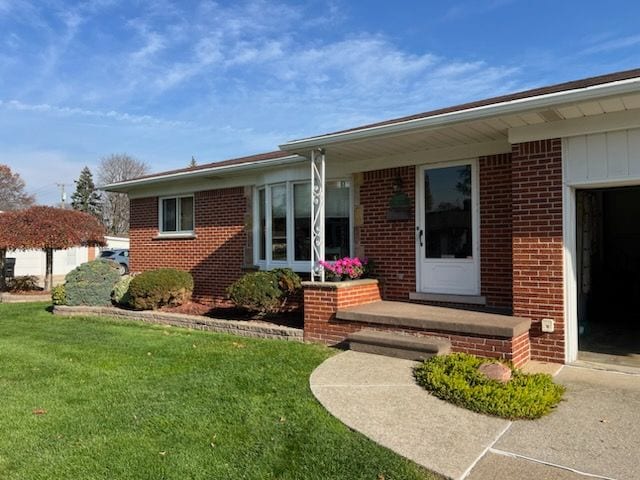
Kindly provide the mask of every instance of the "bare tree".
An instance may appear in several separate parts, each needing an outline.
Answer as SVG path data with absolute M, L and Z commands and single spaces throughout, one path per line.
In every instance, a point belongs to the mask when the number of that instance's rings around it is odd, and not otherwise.
M 128 180 L 142 176 L 148 173 L 149 169 L 147 164 L 126 154 L 113 154 L 106 157 L 102 158 L 98 167 L 97 178 L 100 185 L 105 185 L 117 182 Z M 108 234 L 115 235 L 124 235 L 128 234 L 129 228 L 129 199 L 127 195 L 122 193 L 108 192 L 103 193 L 103 210 L 104 224 Z
M 27 208 L 34 204 L 35 200 L 34 196 L 30 195 L 25 192 L 25 183 L 18 173 L 13 173 L 10 167 L 7 165 L 0 164 L 0 211 L 9 211 Z

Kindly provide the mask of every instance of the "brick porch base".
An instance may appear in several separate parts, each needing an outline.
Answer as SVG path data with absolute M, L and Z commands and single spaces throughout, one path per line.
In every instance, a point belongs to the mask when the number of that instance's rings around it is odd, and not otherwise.
M 384 331 L 399 332 L 421 337 L 428 336 L 446 338 L 451 342 L 453 351 L 469 353 L 483 357 L 510 360 L 517 366 L 523 366 L 530 358 L 529 331 L 511 337 L 455 331 L 452 324 L 452 332 L 445 329 L 427 329 L 412 325 L 387 325 L 374 321 L 368 322 L 365 318 L 356 321 L 336 318 L 336 313 L 347 308 L 381 301 L 377 280 L 368 279 L 349 282 L 330 283 L 318 283 L 304 282 L 304 337 L 306 341 L 318 342 L 330 345 L 341 345 L 350 333 L 366 328 Z

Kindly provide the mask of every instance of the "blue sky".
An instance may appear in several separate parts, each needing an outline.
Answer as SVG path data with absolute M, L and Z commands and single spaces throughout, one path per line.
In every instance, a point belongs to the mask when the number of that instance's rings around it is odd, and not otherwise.
M 71 184 L 85 164 L 93 170 L 102 156 L 124 152 L 147 162 L 154 171 L 186 166 L 193 155 L 199 163 L 272 150 L 283 141 L 523 89 L 640 66 L 640 3 L 633 1 L 484 0 L 453 2 L 330 1 L 312 0 L 306 2 L 240 1 L 235 2 L 96 0 L 87 2 L 0 0 L 0 163 L 6 163 L 21 174 L 41 203 L 53 203 L 58 197 L 56 182 Z

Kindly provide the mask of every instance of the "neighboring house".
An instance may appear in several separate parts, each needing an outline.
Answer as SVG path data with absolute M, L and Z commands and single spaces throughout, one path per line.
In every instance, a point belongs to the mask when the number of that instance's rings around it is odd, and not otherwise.
M 197 298 L 223 303 L 227 286 L 249 268 L 289 267 L 308 275 L 316 260 L 352 255 L 365 256 L 376 261 L 382 299 L 419 302 L 501 312 L 531 319 L 531 329 L 503 343 L 495 336 L 469 332 L 449 334 L 446 327 L 438 330 L 453 341 L 455 348 L 477 352 L 509 350 L 507 357 L 521 363 L 529 358 L 561 362 L 575 361 L 580 350 L 603 338 L 613 341 L 637 333 L 639 322 L 626 322 L 640 295 L 637 270 L 640 262 L 640 69 L 541 88 L 285 143 L 275 152 L 160 173 L 111 185 L 106 190 L 127 193 L 131 199 L 131 271 L 173 266 L 193 272 Z M 358 298 L 323 297 L 321 284 L 305 293 L 305 338 L 336 343 L 356 327 L 334 321 L 335 310 L 325 317 L 317 299 L 346 306 L 377 299 L 369 289 Z
M 54 251 L 53 266 L 53 275 L 59 278 L 65 275 L 81 264 L 99 257 L 100 247 L 74 247 L 67 249 Z M 7 258 L 16 258 L 14 276 L 31 276 L 44 277 L 46 266 L 46 257 L 44 251 L 39 250 L 13 251 L 11 250 L 6 253 Z M 105 241 L 107 245 L 105 248 L 129 248 L 129 239 L 122 237 L 105 236 Z

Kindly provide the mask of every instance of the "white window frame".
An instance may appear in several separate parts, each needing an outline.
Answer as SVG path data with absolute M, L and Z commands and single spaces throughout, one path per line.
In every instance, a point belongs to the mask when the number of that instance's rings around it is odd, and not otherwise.
M 297 272 L 310 272 L 310 260 L 295 260 L 294 238 L 295 234 L 294 222 L 295 218 L 294 202 L 294 185 L 309 184 L 311 180 L 294 180 L 296 181 L 278 182 L 254 186 L 253 216 L 254 262 L 261 270 L 269 270 L 275 268 L 290 268 Z M 271 211 L 271 187 L 277 186 L 286 184 L 287 212 L 287 261 L 272 260 L 272 251 L 271 236 L 272 232 Z M 340 182 L 347 182 L 349 186 L 349 254 L 353 257 L 354 246 L 353 223 L 353 182 L 351 178 L 339 178 L 326 181 L 327 183 Z M 263 188 L 265 192 L 265 220 L 266 224 L 265 241 L 265 259 L 259 259 L 261 235 L 260 237 L 259 192 Z
M 159 236 L 166 237 L 170 237 L 174 236 L 176 237 L 193 236 L 196 228 L 195 216 L 196 208 L 194 194 L 180 194 L 178 195 L 164 196 L 158 198 L 158 228 Z M 163 220 L 163 200 L 176 199 L 176 231 L 164 231 L 163 228 L 164 223 Z M 180 230 L 181 218 L 181 198 L 191 198 L 192 202 L 193 228 L 189 230 Z

